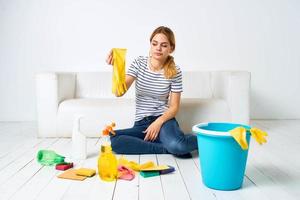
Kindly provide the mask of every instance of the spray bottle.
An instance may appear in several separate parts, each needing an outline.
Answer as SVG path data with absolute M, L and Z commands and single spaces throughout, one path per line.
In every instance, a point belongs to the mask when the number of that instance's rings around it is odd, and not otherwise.
M 115 127 L 115 123 L 110 124 L 112 125 L 106 126 L 106 127 L 102 132 L 103 137 L 103 141 L 101 147 L 101 148 L 98 159 L 98 170 L 99 176 L 102 180 L 107 181 L 115 181 L 117 178 L 118 171 L 117 170 L 117 161 L 116 157 L 112 151 L 111 143 L 110 142 L 110 138 L 109 134 L 115 134 L 114 130 L 113 132 L 113 127 Z
M 81 160 L 82 159 L 86 159 L 87 155 L 87 144 L 86 137 L 80 130 L 80 120 L 84 117 L 79 115 L 75 117 L 73 125 L 72 138 L 72 155 L 73 159 L 77 159 Z

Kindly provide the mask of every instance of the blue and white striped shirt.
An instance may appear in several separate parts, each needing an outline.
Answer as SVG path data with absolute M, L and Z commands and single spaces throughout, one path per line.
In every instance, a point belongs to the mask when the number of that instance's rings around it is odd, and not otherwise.
M 163 114 L 168 107 L 169 92 L 182 92 L 182 74 L 179 67 L 176 65 L 177 73 L 172 79 L 166 79 L 164 75 L 164 71 L 162 70 L 159 72 L 154 72 L 150 70 L 148 62 L 149 58 L 144 56 L 140 56 L 135 59 L 128 69 L 126 74 L 132 76 L 136 78 L 135 89 L 136 87 L 136 110 L 135 121 L 138 121 L 148 116 L 158 116 Z

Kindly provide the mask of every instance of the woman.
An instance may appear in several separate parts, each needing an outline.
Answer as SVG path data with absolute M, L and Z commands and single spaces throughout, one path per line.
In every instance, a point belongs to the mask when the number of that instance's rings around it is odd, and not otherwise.
M 141 56 L 134 60 L 130 66 L 126 74 L 126 86 L 129 89 L 133 82 L 136 81 L 136 109 L 135 122 L 133 127 L 128 129 L 117 130 L 115 136 L 111 136 L 111 143 L 114 152 L 122 154 L 158 154 L 169 153 L 183 157 L 190 157 L 190 152 L 197 149 L 197 139 L 195 135 L 185 135 L 181 130 L 175 117 L 179 109 L 182 89 L 182 74 L 179 67 L 175 65 L 173 57 L 170 55 L 175 49 L 175 39 L 173 31 L 165 26 L 160 26 L 154 30 L 150 38 L 150 53 L 149 57 L 145 57 Z M 112 52 L 111 51 L 106 60 L 107 64 L 113 64 Z

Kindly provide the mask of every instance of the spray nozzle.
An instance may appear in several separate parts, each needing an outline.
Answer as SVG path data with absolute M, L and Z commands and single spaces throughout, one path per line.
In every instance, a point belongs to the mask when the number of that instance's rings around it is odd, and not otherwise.
M 102 135 L 107 136 L 110 134 L 115 135 L 116 134 L 114 130 L 113 129 L 116 125 L 113 121 L 110 125 L 106 125 L 105 129 L 102 130 Z

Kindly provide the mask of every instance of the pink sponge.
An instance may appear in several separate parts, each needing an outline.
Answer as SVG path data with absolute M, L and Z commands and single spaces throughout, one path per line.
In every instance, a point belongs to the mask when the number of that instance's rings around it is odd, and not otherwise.
M 61 170 L 64 171 L 70 168 L 73 168 L 73 163 L 59 163 L 61 164 L 57 164 L 56 167 L 57 170 Z

